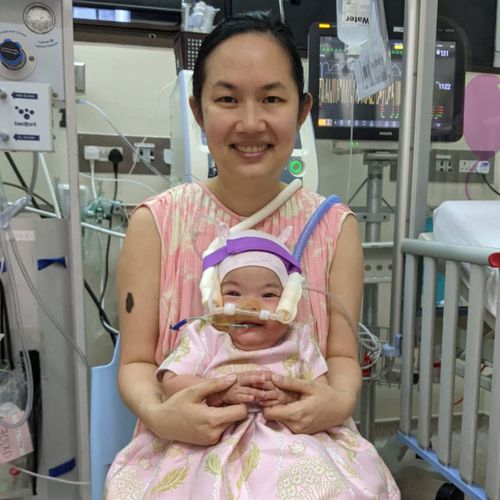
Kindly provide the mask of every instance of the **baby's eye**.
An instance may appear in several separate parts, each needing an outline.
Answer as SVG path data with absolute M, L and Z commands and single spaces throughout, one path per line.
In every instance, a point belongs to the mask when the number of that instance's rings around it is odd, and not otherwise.
M 281 296 L 276 293 L 272 292 L 267 292 L 262 295 L 263 298 L 277 298 Z
M 223 294 L 225 296 L 232 296 L 236 297 L 241 295 L 238 291 L 234 290 L 227 290 L 229 291 L 224 291 Z

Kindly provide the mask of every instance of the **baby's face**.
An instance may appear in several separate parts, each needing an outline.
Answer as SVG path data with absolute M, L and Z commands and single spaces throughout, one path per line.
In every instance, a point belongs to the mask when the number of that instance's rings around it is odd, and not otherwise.
M 255 266 L 248 266 L 231 271 L 224 278 L 221 287 L 224 304 L 235 303 L 238 308 L 259 311 L 264 308 L 274 313 L 279 302 L 283 288 L 277 275 L 272 271 L 266 268 Z M 252 317 L 235 322 L 252 325 L 248 328 L 231 327 L 227 330 L 235 346 L 242 350 L 255 350 L 267 348 L 276 344 L 286 332 L 288 327 L 280 322 L 271 320 L 265 321 Z

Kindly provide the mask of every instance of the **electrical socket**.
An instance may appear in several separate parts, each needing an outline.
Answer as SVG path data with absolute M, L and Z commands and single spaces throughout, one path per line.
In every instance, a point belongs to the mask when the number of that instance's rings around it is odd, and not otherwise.
M 444 154 L 437 154 L 436 156 L 435 163 L 435 167 L 437 172 L 452 172 L 453 168 L 452 167 L 452 157 L 450 153 L 450 155 Z
M 134 162 L 139 162 L 143 160 L 153 164 L 155 160 L 155 143 L 134 143 L 135 152 L 134 155 Z
M 101 161 L 109 161 L 109 154 L 112 149 L 118 149 L 123 156 L 123 148 L 116 146 L 102 146 L 84 145 L 84 159 L 88 160 Z

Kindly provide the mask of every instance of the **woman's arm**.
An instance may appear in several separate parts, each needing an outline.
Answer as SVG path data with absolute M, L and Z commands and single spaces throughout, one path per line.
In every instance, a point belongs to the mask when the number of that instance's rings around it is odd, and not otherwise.
M 329 281 L 330 291 L 335 298 L 329 298 L 329 332 L 327 344 L 328 385 L 273 375 L 273 382 L 282 389 L 301 393 L 301 399 L 294 403 L 264 409 L 264 416 L 269 420 L 277 420 L 288 426 L 293 432 L 311 434 L 341 424 L 352 415 L 361 385 L 361 372 L 357 357 L 357 328 L 363 285 L 363 255 L 358 225 L 353 216 L 348 216 L 343 225 L 337 243 L 336 253 L 330 270 Z
M 327 377 L 330 385 L 336 392 L 343 404 L 337 406 L 334 419 L 341 423 L 351 416 L 354 410 L 361 386 L 361 371 L 358 360 L 358 325 L 363 287 L 363 254 L 357 221 L 353 216 L 348 216 L 343 225 L 337 243 L 337 247 L 329 278 L 329 287 L 332 295 L 329 299 L 329 331 L 326 356 L 328 367 Z
M 121 396 L 125 403 L 148 427 L 153 424 L 149 418 L 148 408 L 161 402 L 163 398 L 161 386 L 156 380 L 155 374 L 157 367 L 154 359 L 158 336 L 159 298 L 161 250 L 161 242 L 152 215 L 148 209 L 140 208 L 132 215 L 118 262 L 117 275 L 118 307 L 121 339 L 121 354 L 118 380 Z
M 165 398 L 170 398 L 174 394 L 189 386 L 194 385 L 201 383 L 204 379 L 196 375 L 185 374 L 179 375 L 169 371 L 166 371 L 163 376 L 162 381 L 162 385 Z
M 118 306 L 120 322 L 121 352 L 118 382 L 122 399 L 135 415 L 157 436 L 200 445 L 217 442 L 222 432 L 233 422 L 244 418 L 247 413 L 246 405 L 235 405 L 224 408 L 209 408 L 204 401 L 210 394 L 221 392 L 234 383 L 235 377 L 228 377 L 207 381 L 180 391 L 165 402 L 161 385 L 156 376 L 155 352 L 159 333 L 158 329 L 161 249 L 161 243 L 153 217 L 147 208 L 140 208 L 132 216 L 117 267 Z

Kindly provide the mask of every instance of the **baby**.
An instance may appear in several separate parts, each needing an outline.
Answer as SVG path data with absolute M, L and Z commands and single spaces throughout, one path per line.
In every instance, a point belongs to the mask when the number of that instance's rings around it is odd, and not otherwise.
M 238 374 L 235 383 L 225 392 L 207 398 L 207 404 L 214 406 L 226 404 L 253 403 L 252 409 L 256 410 L 259 406 L 271 406 L 288 403 L 297 399 L 297 394 L 284 392 L 273 385 L 270 358 L 275 362 L 281 358 L 281 364 L 289 369 L 283 374 L 306 378 L 311 377 L 310 360 L 300 358 L 297 342 L 302 345 L 303 352 L 319 353 L 309 333 L 302 328 L 298 329 L 275 319 L 264 319 L 277 311 L 290 272 L 297 272 L 300 267 L 288 250 L 279 239 L 257 231 L 245 231 L 228 237 L 226 246 L 205 258 L 205 267 L 210 267 L 217 261 L 217 279 L 214 286 L 219 284 L 224 311 L 233 310 L 227 304 L 233 304 L 237 312 L 231 315 L 219 314 L 212 319 L 212 328 L 204 327 L 202 322 L 191 323 L 184 331 L 184 339 L 179 347 L 185 351 L 189 342 L 190 349 L 200 344 L 200 337 L 206 340 L 197 356 L 207 362 L 212 358 L 206 370 L 220 375 L 232 372 Z M 169 397 L 180 389 L 203 380 L 202 376 L 179 372 L 175 365 L 182 360 L 178 349 L 161 365 L 158 372 L 162 379 L 165 395 Z M 327 384 L 325 375 L 320 375 L 316 379 Z M 324 372 L 327 368 L 320 355 Z M 235 249 L 239 244 L 244 251 Z M 238 360 L 234 363 L 235 352 Z

